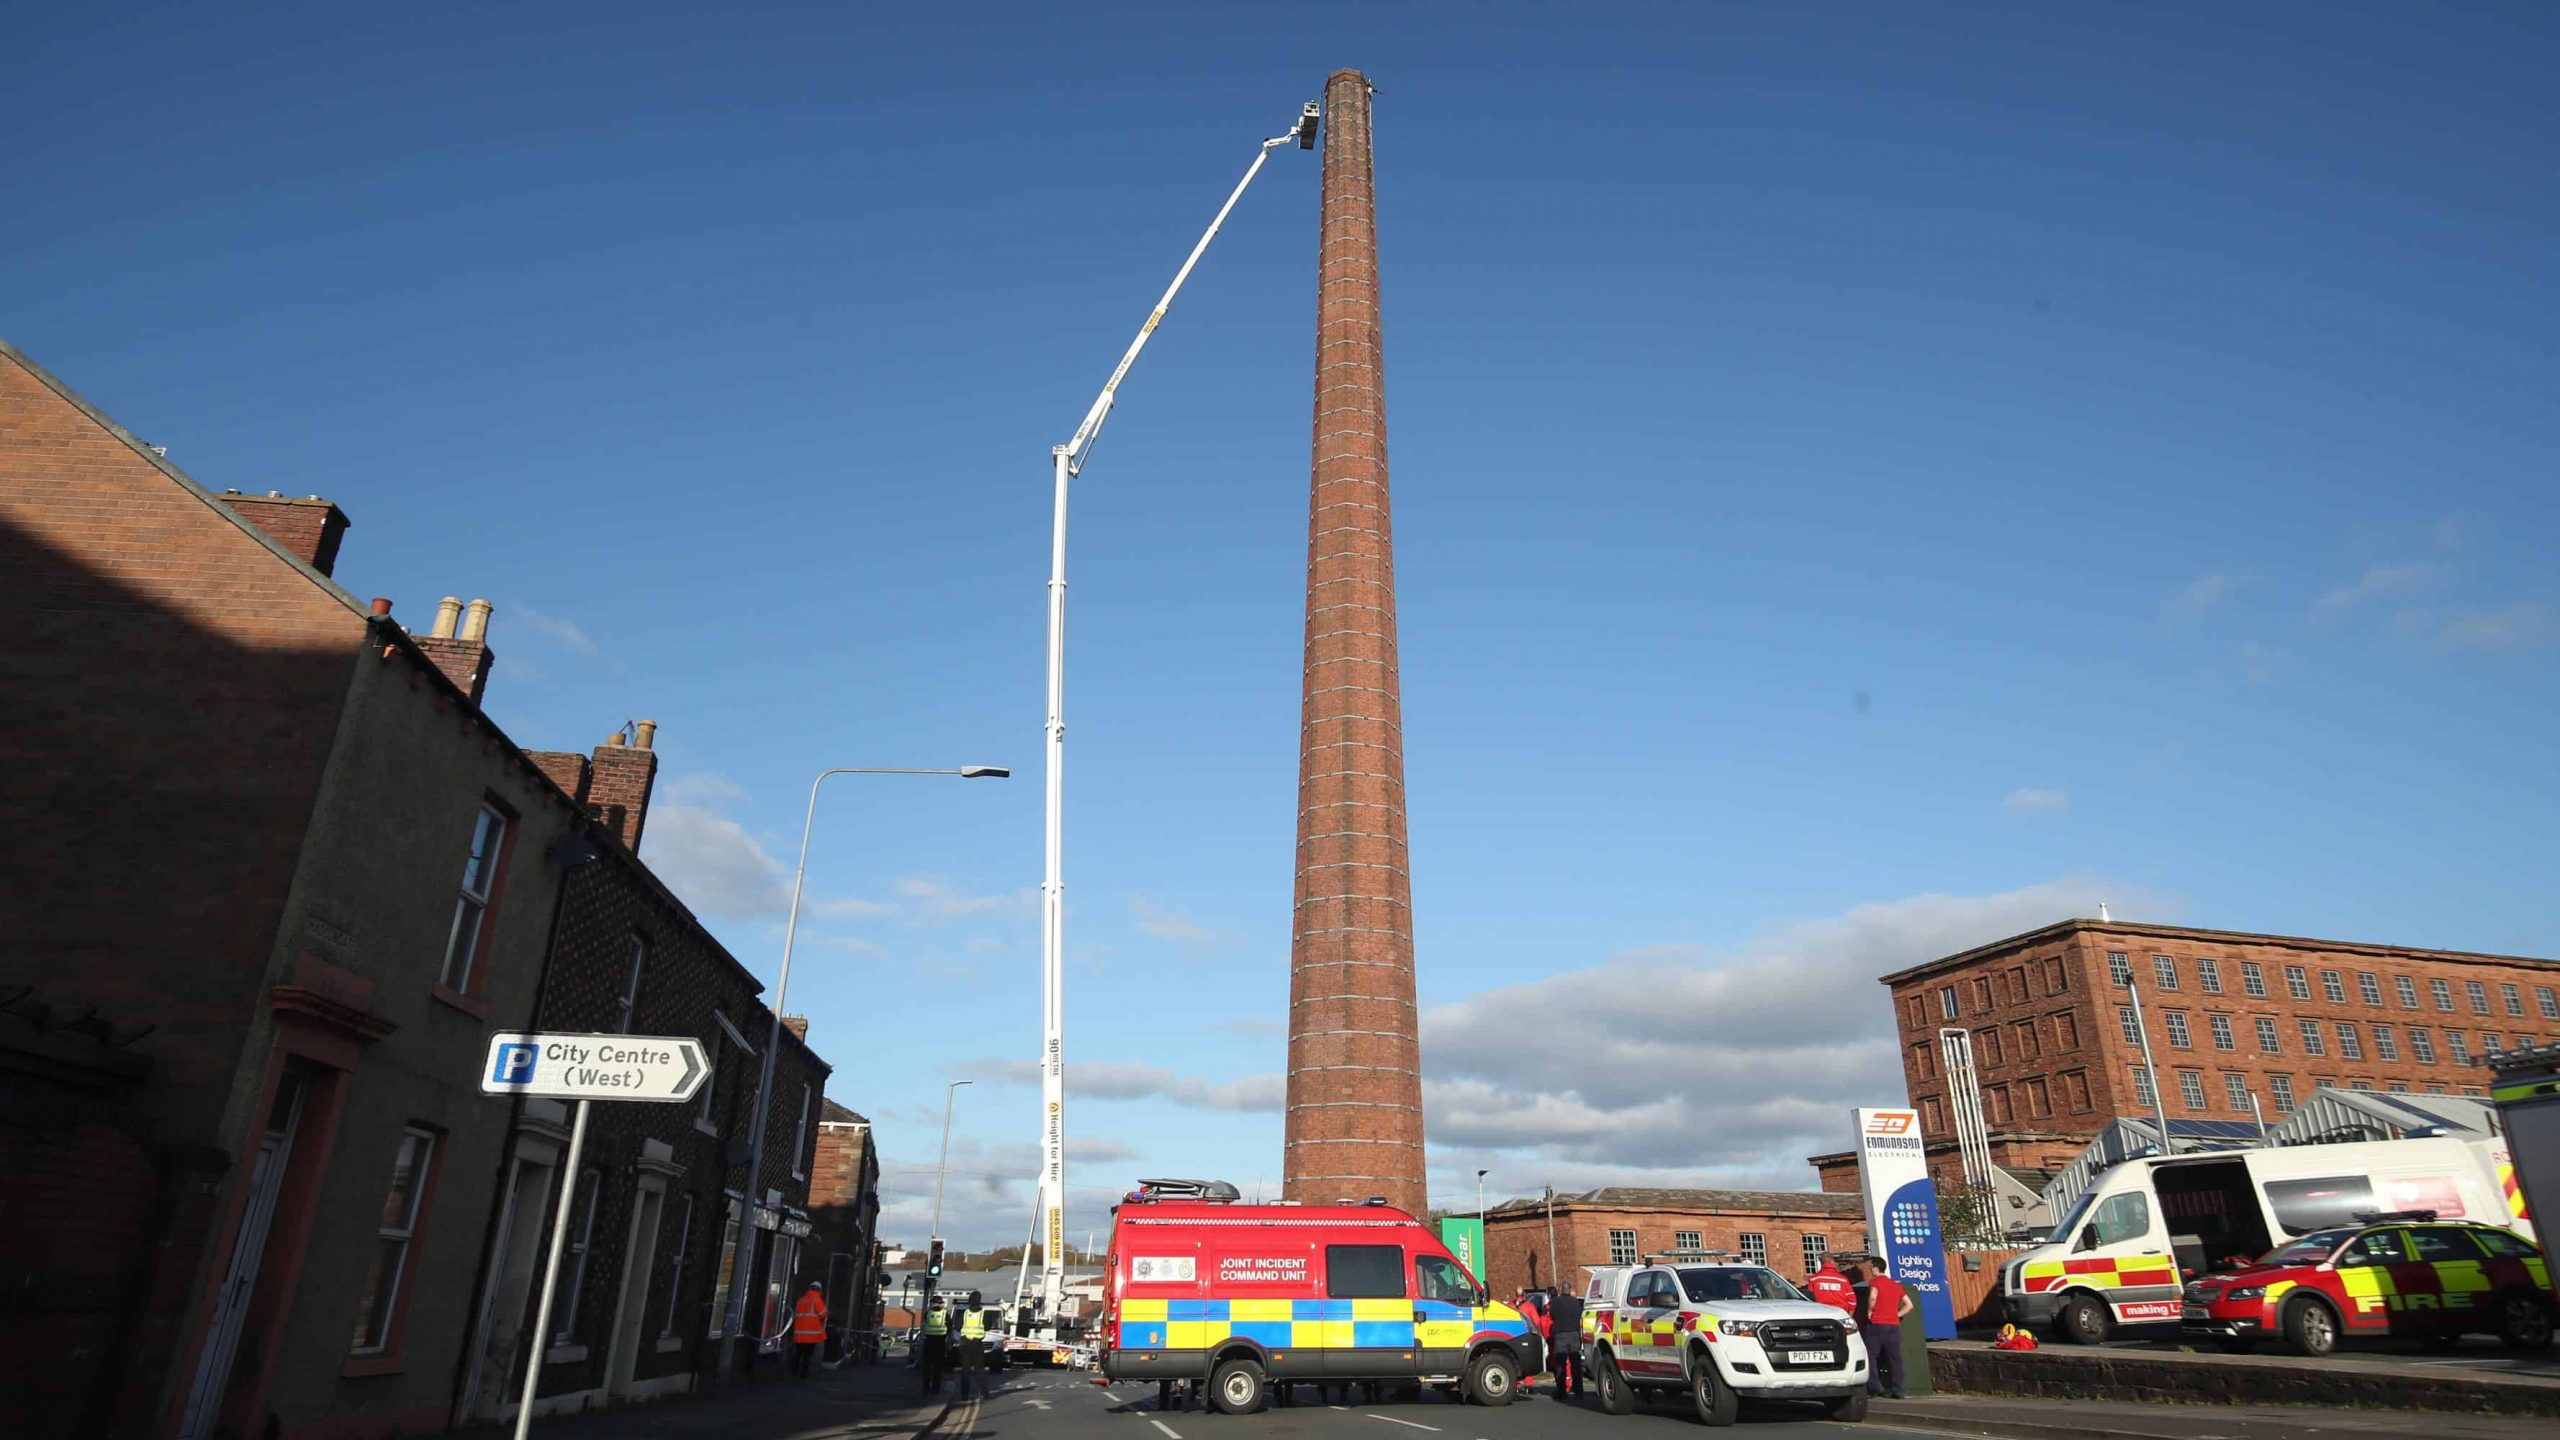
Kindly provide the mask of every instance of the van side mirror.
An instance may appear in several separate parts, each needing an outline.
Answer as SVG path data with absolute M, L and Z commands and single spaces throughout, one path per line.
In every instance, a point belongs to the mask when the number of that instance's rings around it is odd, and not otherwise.
M 2096 1249 L 2099 1242 L 2095 1225 L 2084 1227 L 2072 1248 L 2076 1251 L 2084 1251 Z

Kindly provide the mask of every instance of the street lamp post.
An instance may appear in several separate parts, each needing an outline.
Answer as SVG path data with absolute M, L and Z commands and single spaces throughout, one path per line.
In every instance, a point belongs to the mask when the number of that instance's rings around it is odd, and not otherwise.
M 946 1088 L 946 1108 L 937 1167 L 937 1176 L 932 1224 L 929 1238 L 941 1238 L 940 1222 L 942 1213 L 945 1179 L 947 1175 L 948 1147 L 956 1089 L 974 1083 L 971 1079 L 949 1081 Z
M 1002 767 L 976 765 L 941 769 L 874 767 L 833 767 L 821 771 L 812 782 L 786 924 L 785 940 L 753 1112 L 746 1173 L 736 1225 L 729 1278 L 730 1298 L 723 1349 L 724 1371 L 733 1360 L 747 1305 L 745 1274 L 750 1270 L 752 1217 L 758 1201 L 770 1101 L 800 909 L 817 804 L 822 784 L 830 777 L 843 774 L 948 776 L 962 778 L 1007 778 L 1011 771 Z

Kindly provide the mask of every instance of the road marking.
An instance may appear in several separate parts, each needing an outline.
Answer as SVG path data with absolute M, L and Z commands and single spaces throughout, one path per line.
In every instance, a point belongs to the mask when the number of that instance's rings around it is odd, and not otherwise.
M 1441 1428 L 1382 1414 L 1372 1414 L 1370 1418 L 1422 1430 L 1438 1432 Z
M 1172 1440 L 1181 1440 L 1179 1434 L 1160 1420 L 1151 1418 L 1149 1423 Z

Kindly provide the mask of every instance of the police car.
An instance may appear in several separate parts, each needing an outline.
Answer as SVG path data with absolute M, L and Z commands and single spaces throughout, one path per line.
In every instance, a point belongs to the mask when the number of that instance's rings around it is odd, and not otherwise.
M 2468 1333 L 2494 1333 L 2519 1350 L 2549 1346 L 2559 1311 L 2544 1256 L 2533 1243 L 2510 1231 L 2482 1224 L 2437 1221 L 2432 1209 L 2362 1216 L 2352 1225 L 2313 1231 L 2248 1265 L 2203 1277 L 2184 1287 L 2181 1328 L 2236 1354 L 2278 1337 L 2301 1355 L 2328 1355 L 2344 1338 L 2402 1336 L 2445 1345 Z

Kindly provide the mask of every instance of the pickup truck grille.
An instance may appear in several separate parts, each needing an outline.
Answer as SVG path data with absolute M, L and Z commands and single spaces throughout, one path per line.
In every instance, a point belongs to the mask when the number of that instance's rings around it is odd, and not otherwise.
M 1761 1325 L 1757 1336 L 1773 1371 L 1795 1371 L 1838 1368 L 1846 1363 L 1843 1327 L 1835 1321 L 1783 1321 Z M 1788 1359 L 1790 1352 L 1812 1352 L 1821 1351 L 1826 1358 L 1818 1363 L 1795 1362 Z

